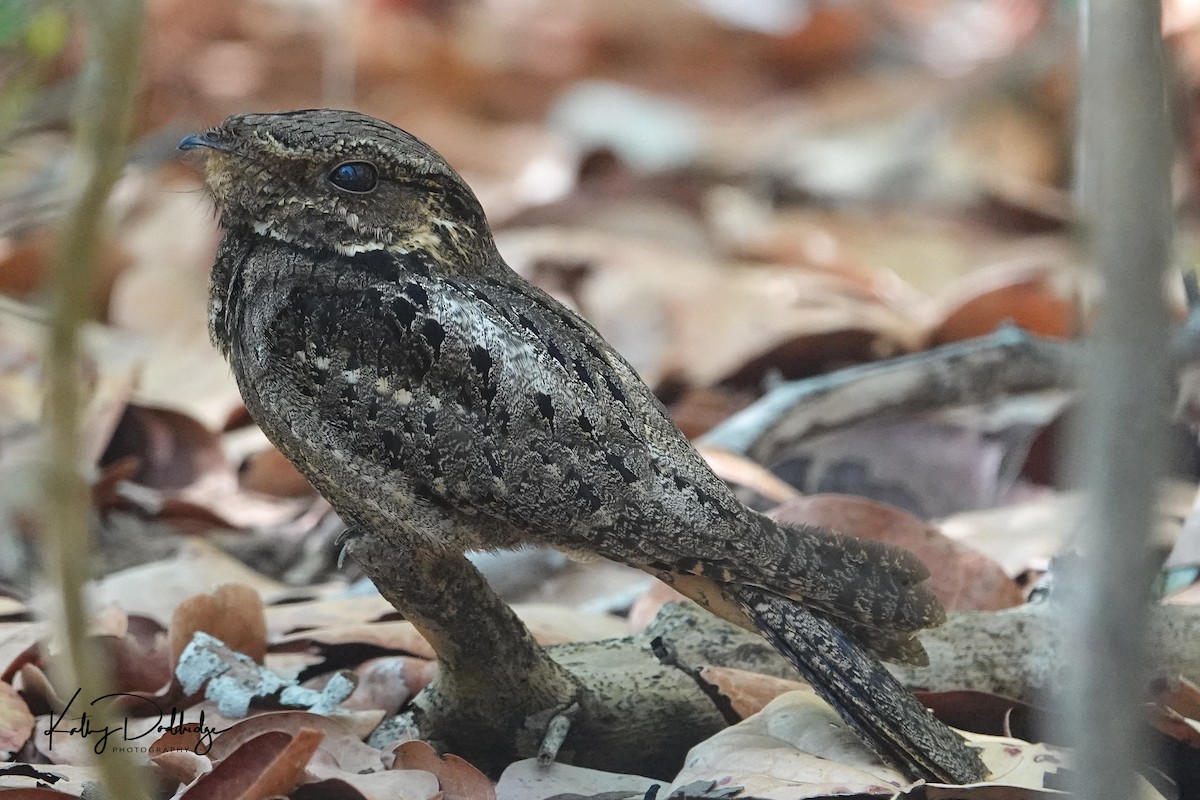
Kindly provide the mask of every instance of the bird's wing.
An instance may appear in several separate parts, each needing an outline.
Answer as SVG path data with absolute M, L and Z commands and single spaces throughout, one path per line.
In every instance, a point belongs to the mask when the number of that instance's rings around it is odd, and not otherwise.
M 516 278 L 462 281 L 410 262 L 405 270 L 371 279 L 348 274 L 333 283 L 296 286 L 275 317 L 276 349 L 297 367 L 288 380 L 314 394 L 324 416 L 354 452 L 369 454 L 383 472 L 359 477 L 365 483 L 396 485 L 395 495 L 408 495 L 392 514 L 418 524 L 457 520 L 461 531 L 479 530 L 485 537 L 467 546 L 506 546 L 529 540 L 600 554 L 635 565 L 668 572 L 692 572 L 723 581 L 754 583 L 812 603 L 864 626 L 912 630 L 934 621 L 932 598 L 911 588 L 925 576 L 917 560 L 873 543 L 858 543 L 825 531 L 788 529 L 746 510 L 683 437 L 653 393 L 588 324 L 548 296 Z M 355 316 L 370 324 L 342 324 Z

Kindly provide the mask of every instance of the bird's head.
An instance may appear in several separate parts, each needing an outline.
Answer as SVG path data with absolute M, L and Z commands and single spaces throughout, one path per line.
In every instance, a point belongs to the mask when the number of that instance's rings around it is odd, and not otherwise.
M 442 263 L 467 266 L 494 253 L 494 245 L 481 205 L 461 177 L 428 145 L 393 125 L 359 113 L 325 108 L 281 113 L 235 115 L 209 130 L 186 137 L 178 144 L 182 150 L 203 149 L 207 152 L 206 178 L 227 231 L 248 232 L 304 248 L 335 251 L 346 256 L 371 251 L 411 252 L 423 250 Z

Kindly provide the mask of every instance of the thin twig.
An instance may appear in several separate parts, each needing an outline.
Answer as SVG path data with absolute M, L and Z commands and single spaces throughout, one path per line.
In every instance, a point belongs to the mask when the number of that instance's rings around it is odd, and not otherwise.
M 45 488 L 46 530 L 49 554 L 60 591 L 65 647 L 73 681 L 88 702 L 106 694 L 103 663 L 89 641 L 87 613 L 81 590 L 90 576 L 87 521 L 90 504 L 88 488 L 80 469 L 81 454 L 80 415 L 82 396 L 79 362 L 79 325 L 89 315 L 94 255 L 108 194 L 123 169 L 139 68 L 143 11 L 143 0 L 110 0 L 80 4 L 86 24 L 89 54 L 75 130 L 79 157 L 77 184 L 81 189 L 65 222 L 56 264 L 55 298 L 47 351 L 47 393 L 45 413 L 50 436 L 50 460 Z M 129 758 L 115 747 L 100 756 L 99 769 L 112 797 L 133 798 L 147 795 Z M 88 716 L 101 717 L 95 728 L 106 726 L 104 709 L 87 706 Z

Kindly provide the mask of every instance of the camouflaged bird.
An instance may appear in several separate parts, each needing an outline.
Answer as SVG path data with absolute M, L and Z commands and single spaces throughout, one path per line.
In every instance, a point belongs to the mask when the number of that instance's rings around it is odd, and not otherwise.
M 346 520 L 373 533 L 448 551 L 503 548 L 533 543 L 602 555 L 661 576 L 723 617 L 766 636 L 881 756 L 912 776 L 964 783 L 985 774 L 977 755 L 898 684 L 873 656 L 915 663 L 925 658 L 914 632 L 943 621 L 945 612 L 923 581 L 929 573 L 909 552 L 813 527 L 787 527 L 749 509 L 716 477 L 629 364 L 583 319 L 509 269 L 498 252 L 481 205 L 465 182 L 428 145 L 386 122 L 344 110 L 237 115 L 179 145 L 207 150 L 207 178 L 224 230 L 211 280 L 210 325 L 212 339 L 229 360 L 252 418 Z

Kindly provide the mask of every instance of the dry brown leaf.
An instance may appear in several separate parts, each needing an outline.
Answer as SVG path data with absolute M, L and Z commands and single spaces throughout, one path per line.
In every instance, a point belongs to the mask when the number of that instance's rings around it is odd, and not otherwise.
M 397 617 L 396 609 L 376 592 L 365 595 L 333 598 L 303 602 L 291 602 L 265 607 L 265 613 L 268 630 L 273 644 L 284 636 L 314 629 L 333 628 L 381 621 L 386 617 Z
M 44 456 L 41 417 L 45 376 L 41 360 L 46 330 L 41 312 L 0 295 L 0 445 L 0 468 L 6 471 L 40 461 Z M 94 463 L 103 451 L 131 395 L 141 363 L 143 347 L 129 336 L 107 327 L 89 323 L 81 331 L 83 388 L 86 405 L 80 422 L 84 463 Z M 5 482 L 15 480 L 10 474 Z
M 736 412 L 744 408 L 754 400 L 753 395 L 744 391 L 735 391 L 722 387 L 693 387 L 685 390 L 682 396 L 669 403 L 669 409 L 673 420 L 688 439 L 695 440 Z
M 669 585 L 659 580 L 654 580 L 646 591 L 640 594 L 631 606 L 627 619 L 627 623 L 631 632 L 639 632 L 645 629 L 655 618 L 663 605 L 672 602 L 691 602 L 690 599 Z
M 245 460 L 239 473 L 239 480 L 242 489 L 280 497 L 299 497 L 312 495 L 315 491 L 311 485 L 279 451 L 272 447 L 253 454 Z
M 218 436 L 198 421 L 178 411 L 129 404 L 125 411 L 102 458 L 101 467 L 129 457 L 137 460 L 138 470 L 131 480 L 148 487 L 161 490 L 179 490 L 191 484 L 208 471 L 232 469 L 225 461 Z
M 789 79 L 810 79 L 823 73 L 848 66 L 868 48 L 875 23 L 866 8 L 853 5 L 820 5 L 809 9 L 803 23 L 790 32 L 767 37 L 764 55 L 767 64 Z
M 774 510 L 771 515 L 783 523 L 796 525 L 811 524 L 824 526 L 856 536 L 901 546 L 917 554 L 931 570 L 930 586 L 949 610 L 996 610 L 1021 604 L 1024 600 L 1023 592 L 991 559 L 946 537 L 937 528 L 895 507 L 862 498 L 839 495 L 815 495 L 790 502 Z
M 383 709 L 370 709 L 358 710 L 346 708 L 344 703 L 324 716 L 341 724 L 355 737 L 361 741 L 365 741 L 378 727 L 388 715 Z
M 928 346 L 932 347 L 988 334 L 1009 322 L 1039 336 L 1067 338 L 1078 334 L 1080 300 L 1076 277 L 1038 261 L 1025 260 L 999 264 L 976 272 L 956 283 L 946 297 L 928 336 Z
M 802 495 L 795 487 L 783 481 L 760 465 L 738 454 L 717 447 L 701 445 L 696 448 L 718 477 L 736 487 L 747 489 L 776 504 L 785 503 Z
M 282 711 L 258 714 L 236 723 L 219 735 L 207 755 L 215 761 L 224 759 L 248 742 L 265 733 L 278 732 L 290 736 L 304 729 L 318 730 L 322 735 L 319 760 L 331 763 L 339 769 L 351 773 L 385 770 L 384 756 L 377 750 L 365 744 L 342 724 L 329 718 L 301 711 Z
M 730 379 L 752 384 L 768 371 L 779 368 L 785 375 L 811 374 L 824 366 L 875 359 L 911 349 L 921 336 L 918 327 L 908 316 L 882 300 L 872 288 L 830 271 L 723 263 L 654 242 L 590 230 L 505 231 L 501 248 L 516 270 L 529 274 L 533 265 L 545 260 L 594 265 L 576 291 L 584 314 L 653 387 L 668 379 L 699 387 Z
M 428 743 L 421 741 L 410 741 L 398 745 L 394 750 L 393 770 L 423 770 L 435 774 L 445 800 L 495 800 L 496 795 L 493 785 L 481 771 L 460 757 L 453 754 L 439 756 Z
M 210 759 L 193 751 L 189 747 L 176 746 L 176 741 L 160 739 L 149 748 L 152 755 L 151 760 L 169 779 L 174 780 L 188 787 L 205 774 L 211 772 L 213 765 Z
M 154 693 L 158 691 L 171 682 L 173 658 L 168 648 L 166 632 L 157 621 L 140 615 L 128 616 L 125 633 L 119 637 L 107 636 L 99 639 L 109 655 L 114 685 L 117 691 Z
M 320 764 L 312 764 L 309 768 L 309 774 L 318 779 L 297 789 L 290 797 L 294 800 L 440 800 L 443 794 L 439 791 L 437 777 L 428 772 L 413 770 L 389 770 L 368 774 L 355 774 Z
M 119 606 L 131 614 L 139 614 L 155 620 L 165 628 L 169 627 L 175 608 L 190 597 L 206 592 L 220 584 L 242 584 L 250 587 L 262 597 L 271 597 L 283 592 L 283 584 L 254 571 L 204 539 L 188 538 L 181 541 L 179 550 L 174 557 L 115 572 L 96 582 L 92 595 L 97 605 L 111 604 Z
M 50 261 L 49 253 L 54 241 L 54 236 L 47 230 L 21 237 L 0 237 L 0 293 L 17 298 L 24 298 L 32 294 L 43 286 Z
M 267 800 L 290 792 L 305 781 L 305 768 L 322 740 L 322 732 L 311 728 L 302 728 L 293 735 L 279 731 L 270 731 L 245 742 L 214 766 L 213 770 L 201 777 L 181 795 L 181 800 Z
M 745 670 L 708 665 L 701 668 L 697 677 L 706 682 L 723 696 L 740 719 L 744 719 L 760 711 L 775 698 L 789 691 L 803 690 L 807 685 L 798 681 L 784 679 Z
M 353 693 L 341 706 L 347 710 L 381 709 L 390 714 L 395 714 L 413 696 L 426 687 L 436 673 L 436 662 L 405 656 L 386 656 L 366 661 L 356 667 L 355 671 L 358 676 L 358 683 Z
M 169 637 L 170 643 L 171 663 L 176 663 L 196 631 L 203 631 L 222 641 L 228 646 L 262 664 L 267 650 L 267 627 L 261 599 L 257 591 L 247 585 L 232 583 L 219 586 L 212 594 L 198 594 L 186 599 L 176 607 L 171 620 Z
M 22 666 L 11 680 L 12 684 L 20 691 L 35 713 L 40 714 L 50 711 L 59 711 L 66 705 L 66 701 L 58 694 L 49 677 L 37 664 L 29 663 Z
M 215 736 L 219 735 L 228 726 L 215 725 L 208 715 L 198 710 L 190 711 L 184 715 L 184 719 L 195 719 L 195 722 L 185 722 L 173 726 L 156 739 L 148 748 L 151 758 L 157 763 L 161 756 L 179 753 L 191 756 L 198 756 L 200 760 L 189 758 L 173 762 L 173 769 L 187 770 L 191 777 L 178 779 L 184 783 L 191 783 L 201 772 L 206 772 L 204 761 L 211 767 L 209 755 Z
M 1158 703 L 1167 707 L 1185 717 L 1195 720 L 1200 721 L 1200 687 L 1183 677 L 1178 677 L 1164 694 L 1157 698 Z
M 784 800 L 847 794 L 880 794 L 889 797 L 913 785 L 881 762 L 809 688 L 780 695 L 759 713 L 719 733 L 693 748 L 675 781 L 674 788 L 699 780 L 714 781 L 723 786 L 742 786 L 747 796 Z M 1055 772 L 1065 763 L 1059 749 L 1009 738 L 964 734 L 969 744 L 979 750 L 992 775 L 986 786 L 995 791 L 995 784 L 1041 790 L 1047 774 Z M 970 797 L 970 793 L 956 787 L 957 796 Z
M 386 650 L 404 653 L 427 659 L 437 657 L 432 648 L 409 621 L 355 624 L 304 631 L 279 637 L 272 644 L 272 650 L 280 650 L 318 648 L 325 649 L 343 646 L 355 646 L 370 645 Z
M 940 692 L 915 692 L 916 696 L 938 719 L 954 728 L 990 736 L 1012 737 L 1031 741 L 1042 732 L 1035 727 L 1035 716 L 1039 713 L 1033 706 L 1018 700 L 980 691 L 960 690 Z M 1039 724 L 1045 720 L 1037 719 Z
M 880 794 L 890 796 L 910 785 L 900 774 L 887 767 L 849 730 L 832 709 L 816 696 L 809 687 L 779 696 L 759 713 L 722 731 L 691 749 L 672 789 L 700 780 L 714 781 L 721 786 L 741 786 L 747 796 L 793 800 L 822 797 L 832 794 Z
M 579 767 L 559 762 L 543 765 L 533 758 L 511 763 L 503 772 L 495 788 L 498 800 L 523 800 L 561 796 L 593 797 L 606 795 L 611 792 L 622 792 L 620 796 L 631 798 L 648 797 L 651 790 L 660 791 L 665 788 L 662 781 L 635 775 L 617 774 Z
M 1050 558 L 1061 550 L 1072 534 L 1080 513 L 1079 498 L 1075 495 L 1047 493 L 1036 499 L 993 509 L 963 512 L 943 519 L 938 525 L 945 535 L 987 555 L 998 562 L 1008 575 L 1014 577 L 1031 568 L 1044 569 Z

